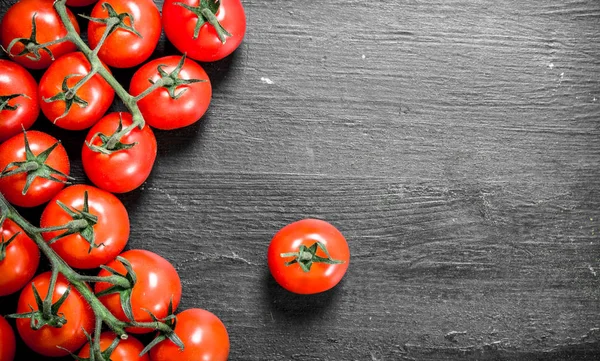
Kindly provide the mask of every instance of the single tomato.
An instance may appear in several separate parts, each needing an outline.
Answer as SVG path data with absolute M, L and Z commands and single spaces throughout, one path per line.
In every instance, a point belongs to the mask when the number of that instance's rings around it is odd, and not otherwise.
M 210 62 L 222 59 L 231 54 L 242 42 L 246 29 L 246 16 L 240 0 L 207 1 L 203 0 L 165 0 L 162 9 L 162 21 L 166 36 L 171 43 L 181 52 L 193 59 L 204 62 Z
M 94 124 L 104 115 L 111 105 L 114 98 L 114 90 L 99 74 L 95 74 L 84 83 L 75 92 L 73 89 L 77 83 L 89 74 L 92 66 L 82 52 L 74 52 L 58 58 L 46 71 L 40 80 L 39 89 L 39 101 L 43 113 L 49 120 L 59 127 L 70 130 L 80 130 L 88 128 Z
M 123 340 L 119 340 L 119 342 L 115 349 L 108 355 L 111 361 L 150 361 L 148 354 L 140 355 L 144 348 L 144 345 L 137 339 L 129 335 L 127 339 Z M 100 348 L 104 353 L 118 337 L 112 332 L 102 332 L 100 336 Z M 81 358 L 90 358 L 90 346 L 88 342 L 80 351 L 78 355 Z
M 16 341 L 13 329 L 7 321 L 0 315 L 0 361 L 13 361 L 15 356 L 16 348 Z
M 92 310 L 85 299 L 80 295 L 78 291 L 71 287 L 70 292 L 56 313 L 67 320 L 60 328 L 46 325 L 37 330 L 32 329 L 30 318 L 20 318 L 16 320 L 17 330 L 22 339 L 29 348 L 42 355 L 52 357 L 65 356 L 81 347 L 87 340 L 85 332 L 91 333 L 94 326 L 94 315 Z M 39 310 L 32 286 L 27 286 L 20 294 L 17 307 L 17 313 L 27 313 Z M 46 272 L 36 276 L 31 283 L 37 290 L 42 300 L 47 296 L 51 278 L 51 272 Z M 59 274 L 52 297 L 52 303 L 56 303 L 67 290 L 70 284 L 65 277 Z
M 109 113 L 90 129 L 82 150 L 82 161 L 84 170 L 89 179 L 98 187 L 113 193 L 123 193 L 131 191 L 137 188 L 146 181 L 153 167 L 157 152 L 157 145 L 155 136 L 150 127 L 146 126 L 142 129 L 136 127 L 120 138 L 120 144 L 124 146 L 122 149 L 114 150 L 107 154 L 92 150 L 89 145 L 100 146 L 104 143 L 98 133 L 109 137 L 119 129 L 121 123 L 124 129 L 132 124 L 132 116 L 128 113 Z
M 348 268 L 350 254 L 348 245 L 343 235 L 332 225 L 324 221 L 315 219 L 305 219 L 287 225 L 274 235 L 268 249 L 268 266 L 275 280 L 283 287 L 292 292 L 300 294 L 310 294 L 319 293 L 330 289 L 339 283 Z
M 0 29 L 2 46 L 9 51 L 9 55 L 13 60 L 30 69 L 45 69 L 52 63 L 53 58 L 57 58 L 64 54 L 75 51 L 77 47 L 74 43 L 67 41 L 60 42 L 46 47 L 38 50 L 39 58 L 30 52 L 20 55 L 30 40 L 39 44 L 43 44 L 59 40 L 67 35 L 67 31 L 53 6 L 54 0 L 20 0 L 10 7 L 3 17 Z M 67 9 L 67 13 L 75 30 L 79 33 L 79 26 L 71 11 Z M 15 42 L 15 38 L 24 40 Z M 33 24 L 35 24 L 35 32 L 33 32 Z
M 60 226 L 75 220 L 82 220 L 79 230 L 75 229 L 76 233 L 59 238 L 66 230 L 42 233 L 47 242 L 52 240 L 51 247 L 71 267 L 83 269 L 96 268 L 113 260 L 124 248 L 128 240 L 130 228 L 128 213 L 120 200 L 109 192 L 87 185 L 73 185 L 62 190 L 48 204 L 41 215 L 40 228 L 46 228 Z M 62 207 L 67 206 L 68 211 Z
M 70 170 L 70 162 L 65 149 L 56 138 L 39 131 L 29 131 L 15 136 L 0 144 L 0 184 L 0 191 L 9 202 L 15 205 L 23 207 L 34 207 L 47 202 L 53 197 L 65 186 Z M 15 162 L 19 162 L 19 165 L 8 166 Z
M 194 361 L 198 360 L 209 361 L 226 361 L 228 357 L 230 346 L 228 334 L 225 326 L 220 319 L 211 312 L 201 309 L 188 309 L 176 315 L 177 319 L 174 331 L 184 344 L 183 352 L 169 339 L 162 341 L 150 350 L 150 357 L 152 361 Z
M 6 219 L 0 226 L 1 241 L 0 246 L 0 287 L 0 296 L 5 296 L 16 292 L 23 288 L 33 277 L 38 267 L 40 258 L 40 253 L 38 248 L 34 241 L 26 235 L 24 231 L 15 223 L 11 219 Z
M 130 293 L 130 303 L 134 320 L 138 322 L 151 322 L 152 318 L 146 310 L 151 312 L 159 319 L 164 319 L 168 314 L 170 301 L 174 309 L 178 306 L 181 296 L 181 284 L 179 276 L 174 267 L 164 258 L 152 252 L 144 250 L 130 250 L 119 255 L 130 263 L 137 279 Z M 122 307 L 121 297 L 127 297 L 118 293 L 114 293 L 99 297 L 100 301 L 120 320 L 125 322 L 129 321 Z M 106 265 L 121 274 L 125 275 L 126 269 L 120 260 L 114 260 Z M 112 286 L 108 283 L 100 282 L 95 285 L 95 293 L 101 292 Z M 153 330 L 144 328 L 130 328 L 126 331 L 133 333 L 147 333 Z M 111 274 L 108 270 L 102 269 L 97 276 L 102 277 L 110 276 Z
M 110 66 L 118 68 L 129 68 L 140 64 L 150 57 L 156 47 L 162 30 L 161 25 L 160 11 L 152 0 L 104 0 L 97 3 L 92 10 L 88 26 L 88 38 L 90 46 L 93 50 L 99 43 L 107 28 L 106 20 L 112 18 L 119 21 L 118 25 L 106 39 L 98 53 L 99 58 Z
M 137 96 L 147 90 L 154 83 L 162 79 L 168 79 L 167 81 L 173 85 L 161 87 L 144 96 L 137 103 L 147 124 L 158 129 L 172 129 L 184 127 L 193 124 L 201 118 L 208 108 L 211 99 L 212 91 L 210 80 L 203 68 L 194 61 L 177 56 L 168 56 L 148 62 L 136 71 L 132 78 L 129 90 L 131 95 Z M 155 106 L 161 103 L 160 107 Z
M 35 122 L 39 114 L 39 107 L 37 99 L 37 83 L 30 73 L 17 63 L 11 61 L 0 59 L 0 143 L 19 133 L 24 129 L 29 129 Z

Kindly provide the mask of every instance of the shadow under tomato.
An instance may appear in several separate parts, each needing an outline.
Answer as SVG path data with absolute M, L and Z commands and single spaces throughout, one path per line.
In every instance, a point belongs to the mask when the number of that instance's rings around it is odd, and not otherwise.
M 343 287 L 342 282 L 332 289 L 321 293 L 310 295 L 302 295 L 293 293 L 288 291 L 279 285 L 272 276 L 269 270 L 265 269 L 263 276 L 263 283 L 265 286 L 265 304 L 269 311 L 277 318 L 283 317 L 288 321 L 292 321 L 296 324 L 305 324 L 322 318 L 329 311 L 332 306 L 336 304 L 340 294 L 339 287 Z

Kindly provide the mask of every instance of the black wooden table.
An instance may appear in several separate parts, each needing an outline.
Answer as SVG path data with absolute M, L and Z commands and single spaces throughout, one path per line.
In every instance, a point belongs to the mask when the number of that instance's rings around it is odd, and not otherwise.
M 182 309 L 200 306 L 218 315 L 226 324 L 231 340 L 230 360 L 596 360 L 600 358 L 600 3 L 596 1 L 416 1 L 325 1 L 245 0 L 248 32 L 240 48 L 226 60 L 205 65 L 215 92 L 209 111 L 198 125 L 175 131 L 157 131 L 159 154 L 152 175 L 140 189 L 120 197 L 130 212 L 132 229 L 129 247 L 153 250 L 173 262 L 183 281 Z M 336 225 L 348 239 L 352 255 L 349 269 L 342 283 L 328 293 L 299 297 L 282 290 L 271 278 L 266 263 L 266 249 L 274 233 L 288 223 L 306 217 L 322 218 Z M 43 129 L 62 139 L 73 161 L 73 174 L 79 183 L 86 181 L 80 162 L 80 151 L 85 132 L 63 132 L 41 117 L 34 129 Z M 178 53 L 163 37 L 153 57 Z M 0 313 L 13 313 L 16 296 L 0 300 Z M 17 360 L 42 360 L 20 346 Z M 115 71 L 119 79 L 126 85 L 133 71 Z M 41 210 L 37 209 L 26 213 L 35 222 Z M 3 13 L 10 1 L 2 0 Z

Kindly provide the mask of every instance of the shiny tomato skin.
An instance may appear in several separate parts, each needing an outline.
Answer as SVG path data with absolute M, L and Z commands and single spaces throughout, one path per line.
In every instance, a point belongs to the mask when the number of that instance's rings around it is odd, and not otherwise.
M 179 79 L 200 79 L 206 81 L 183 85 L 177 87 L 175 94 L 183 93 L 176 99 L 172 99 L 165 87 L 157 89 L 140 100 L 138 106 L 148 124 L 155 128 L 167 130 L 188 126 L 198 121 L 204 114 L 208 108 L 211 99 L 212 91 L 210 80 L 202 67 L 190 59 L 186 59 L 179 75 Z M 136 96 L 152 85 L 149 80 L 157 81 L 161 78 L 156 67 L 163 65 L 162 69 L 168 73 L 173 71 L 181 59 L 181 56 L 168 56 L 148 62 L 136 71 L 132 78 L 129 90 L 131 95 Z
M 120 340 L 118 345 L 115 350 L 111 353 L 110 358 L 111 361 L 150 361 L 148 353 L 141 356 L 138 355 L 144 350 L 144 345 L 138 340 L 130 335 L 126 340 Z M 105 351 L 117 337 L 113 332 L 106 331 L 101 334 L 100 339 L 100 350 Z M 82 358 L 89 358 L 90 354 L 90 346 L 88 342 L 79 352 L 78 356 Z
M 131 301 L 134 319 L 139 322 L 151 322 L 152 318 L 144 309 L 151 311 L 157 318 L 161 319 L 167 317 L 169 303 L 172 299 L 174 310 L 178 306 L 181 296 L 181 284 L 179 276 L 172 264 L 162 257 L 150 251 L 136 249 L 127 251 L 119 255 L 130 262 L 137 277 L 137 281 L 132 290 Z M 128 321 L 126 316 L 122 309 L 119 294 L 111 294 L 98 298 L 120 321 Z M 114 260 L 106 265 L 123 274 L 127 271 L 119 260 Z M 107 282 L 98 282 L 95 287 L 96 294 L 110 286 Z M 147 333 L 152 331 L 151 329 L 137 328 L 128 328 L 127 331 L 133 333 Z M 109 272 L 103 269 L 99 272 L 98 277 L 110 276 Z
M 305 219 L 287 225 L 274 235 L 268 249 L 268 266 L 274 278 L 281 286 L 290 291 L 299 294 L 312 294 L 326 291 L 338 284 L 344 275 L 349 265 L 350 253 L 348 245 L 343 235 L 334 226 L 327 222 L 315 219 Z M 294 258 L 288 257 L 281 257 L 282 253 L 298 252 L 301 244 L 309 247 L 319 240 L 326 248 L 332 259 L 344 261 L 340 264 L 313 263 L 309 272 L 304 272 L 298 263 L 287 266 L 284 264 Z M 319 248 L 317 255 L 326 258 L 325 254 Z
M 198 38 L 193 39 L 194 29 L 198 19 L 194 13 L 176 4 L 179 2 L 194 7 L 198 6 L 200 0 L 165 0 L 162 10 L 162 21 L 166 36 L 171 43 L 182 53 L 186 53 L 188 57 L 203 62 L 210 62 L 220 60 L 231 54 L 242 42 L 246 29 L 246 17 L 241 0 L 221 0 L 221 4 L 216 16 L 222 27 L 233 36 L 226 37 L 225 45 L 221 42 L 214 27 L 207 22 L 201 26 Z
M 10 219 L 6 219 L 0 227 L 0 233 L 6 243 L 13 235 L 18 234 L 5 250 L 6 253 L 4 259 L 0 261 L 0 296 L 5 296 L 16 292 L 23 288 L 34 276 L 39 264 L 40 254 L 38 247 L 32 239 L 28 237 L 20 227 Z
M 118 68 L 129 68 L 140 64 L 150 57 L 157 45 L 162 29 L 159 9 L 152 0 L 102 0 L 95 5 L 91 13 L 91 17 L 98 18 L 108 18 L 108 11 L 102 8 L 102 3 L 109 3 L 118 14 L 129 13 L 134 19 L 134 28 L 142 37 L 120 27 L 108 36 L 98 54 L 101 60 L 110 66 Z M 93 50 L 102 38 L 107 24 L 90 21 L 88 25 L 88 37 L 90 46 Z M 126 19 L 125 24 L 131 26 L 130 20 Z
M 22 191 L 26 182 L 26 173 L 20 173 L 8 177 L 0 178 L 0 191 L 11 204 L 23 207 L 34 207 L 47 202 L 59 192 L 66 185 L 64 183 L 38 177 L 34 180 L 26 194 L 22 196 Z M 12 162 L 25 160 L 25 144 L 23 134 L 19 134 L 0 144 L 0 170 L 4 169 L 8 164 Z M 38 131 L 27 131 L 27 137 L 33 154 L 38 155 L 56 143 L 58 140 L 48 134 Z M 70 164 L 68 156 L 64 147 L 60 143 L 52 152 L 47 159 L 45 164 L 67 175 L 70 173 Z
M 161 342 L 150 351 L 150 357 L 152 361 L 194 361 L 198 360 L 207 361 L 226 361 L 228 357 L 230 346 L 229 338 L 225 326 L 219 318 L 210 312 L 202 309 L 188 309 L 178 314 L 175 328 L 175 332 L 182 341 L 184 345 L 184 350 L 180 351 L 178 346 L 168 339 Z
M 38 330 L 33 330 L 30 326 L 30 319 L 17 319 L 16 323 L 18 332 L 22 339 L 28 347 L 37 353 L 50 357 L 67 356 L 69 351 L 74 352 L 82 346 L 87 341 L 84 330 L 91 334 L 94 324 L 94 315 L 86 300 L 80 295 L 78 291 L 71 287 L 70 293 L 57 312 L 63 315 L 67 321 L 61 328 L 55 328 L 47 325 Z M 27 286 L 20 294 L 17 307 L 17 313 L 24 313 L 38 309 L 31 286 Z M 43 300 L 47 295 L 52 272 L 45 272 L 35 277 L 32 282 Z M 69 284 L 65 277 L 59 274 L 52 298 L 53 303 L 57 301 L 68 288 Z M 58 348 L 57 345 L 65 349 Z
M 117 151 L 107 155 L 102 153 L 92 151 L 85 143 L 82 151 L 82 161 L 84 170 L 89 179 L 98 187 L 113 193 L 125 193 L 137 188 L 146 181 L 153 167 L 157 152 L 157 144 L 154 134 L 149 126 L 145 125 L 143 129 L 135 128 L 120 139 L 122 143 L 130 144 L 137 143 L 133 148 Z M 122 123 L 124 128 L 132 124 L 132 116 L 128 113 L 110 113 L 101 119 L 95 126 L 91 128 L 86 138 L 86 142 L 90 142 L 93 135 L 99 132 L 108 136 L 113 134 L 118 127 L 120 114 L 122 118 Z M 96 138 L 94 145 L 101 145 L 101 140 Z
M 15 356 L 16 348 L 16 341 L 13 329 L 7 321 L 0 315 L 0 361 L 13 361 Z
M 30 38 L 32 29 L 32 18 L 36 13 L 36 39 L 39 44 L 45 43 L 63 38 L 67 34 L 66 30 L 53 6 L 53 0 L 20 0 L 10 7 L 3 17 L 0 27 L 2 41 L 2 46 L 6 49 L 12 40 L 16 38 Z M 24 48 L 22 44 L 18 43 L 11 50 L 11 59 L 24 66 L 31 69 L 43 69 L 48 67 L 52 63 L 52 59 L 46 51 L 40 51 L 41 58 L 37 61 L 29 59 L 25 56 L 17 56 Z M 62 55 L 77 50 L 76 46 L 68 40 L 48 47 L 56 60 Z M 75 17 L 70 10 L 67 9 L 67 13 L 78 34 L 80 30 Z
M 93 227 L 94 233 L 94 242 L 98 247 L 93 249 L 89 252 L 90 244 L 78 233 L 64 237 L 51 244 L 52 249 L 71 267 L 82 269 L 96 268 L 113 260 L 124 248 L 128 240 L 130 228 L 128 213 L 121 201 L 111 193 L 88 185 L 73 185 L 64 189 L 56 195 L 52 201 L 48 203 L 41 216 L 40 227 L 44 228 L 63 225 L 74 219 L 56 203 L 59 201 L 73 209 L 82 210 L 84 201 L 84 193 L 88 192 L 88 202 L 89 212 L 99 219 Z M 43 232 L 43 237 L 48 241 L 65 231 Z
M 48 102 L 44 99 L 49 99 L 62 91 L 63 78 L 71 74 L 79 74 L 67 79 L 67 86 L 72 87 L 91 71 L 91 65 L 82 52 L 73 52 L 65 55 L 57 59 L 46 71 L 40 80 L 39 89 L 39 101 L 42 111 L 47 118 L 57 126 L 69 130 L 80 130 L 88 128 L 94 124 L 104 115 L 111 105 L 114 98 L 114 90 L 99 74 L 95 74 L 77 90 L 76 96 L 89 103 L 84 107 L 74 102 L 66 116 L 61 117 L 66 110 L 66 103 L 61 100 Z
M 26 96 L 15 97 L 8 102 L 7 106 L 17 107 L 16 111 L 5 108 L 0 112 L 0 143 L 17 134 L 21 133 L 23 128 L 28 129 L 34 124 L 39 114 L 39 110 L 37 87 L 37 83 L 31 74 L 16 62 L 0 59 L 0 96 L 6 96 L 16 94 L 22 94 Z

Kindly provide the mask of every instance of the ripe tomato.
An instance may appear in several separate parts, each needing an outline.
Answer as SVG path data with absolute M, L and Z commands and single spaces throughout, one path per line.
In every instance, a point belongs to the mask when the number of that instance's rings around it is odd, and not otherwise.
M 22 288 L 31 280 L 35 273 L 39 264 L 40 256 L 39 249 L 33 240 L 27 236 L 21 228 L 11 220 L 7 219 L 0 226 L 1 241 L 4 245 L 0 244 L 0 284 L 0 296 L 8 295 L 18 291 Z M 16 234 L 18 234 L 6 247 L 5 244 Z
M 171 43 L 181 52 L 193 59 L 204 62 L 209 62 L 222 59 L 232 53 L 241 43 L 246 31 L 246 18 L 242 4 L 240 0 L 221 0 L 216 15 L 211 7 L 219 1 L 188 0 L 165 0 L 162 10 L 162 21 L 166 36 Z M 180 4 L 199 10 L 206 4 L 209 12 L 214 14 L 218 22 L 224 30 L 230 34 L 220 39 L 219 34 L 214 26 L 209 23 L 203 15 L 199 15 Z M 195 33 L 196 27 L 200 20 L 199 32 Z
M 178 306 L 181 296 L 181 282 L 176 270 L 167 260 L 156 254 L 145 250 L 130 250 L 119 255 L 130 262 L 137 279 L 130 296 L 134 320 L 138 322 L 151 322 L 152 318 L 145 310 L 151 311 L 157 318 L 161 319 L 168 316 L 169 304 L 172 300 L 174 310 Z M 99 297 L 100 301 L 121 321 L 128 321 L 121 305 L 121 295 L 117 293 Z M 120 261 L 115 260 L 106 265 L 125 275 L 126 269 Z M 110 283 L 100 282 L 95 285 L 95 292 L 98 293 L 110 287 Z M 130 328 L 126 330 L 133 333 L 147 333 L 153 330 L 142 328 Z M 111 274 L 103 268 L 99 273 L 99 277 L 109 276 Z
M 268 266 L 275 280 L 283 287 L 292 292 L 300 294 L 311 294 L 323 292 L 337 285 L 344 275 L 348 267 L 350 255 L 349 249 L 346 241 L 342 234 L 332 225 L 324 221 L 315 219 L 305 219 L 287 225 L 274 235 L 268 249 Z
M 36 120 L 39 114 L 39 107 L 37 99 L 37 83 L 30 73 L 21 66 L 14 62 L 0 59 L 0 104 L 0 124 L 0 143 L 15 135 L 19 134 L 23 129 L 29 129 Z
M 31 152 L 29 156 L 23 134 L 14 136 L 0 145 L 0 170 L 10 170 L 17 167 L 6 168 L 10 163 L 27 161 L 37 169 L 0 178 L 0 191 L 10 203 L 23 207 L 34 207 L 47 202 L 63 188 L 65 184 L 61 182 L 66 180 L 70 170 L 70 163 L 65 148 L 59 143 L 47 156 L 46 152 L 59 141 L 48 134 L 37 131 L 28 131 L 26 135 Z M 28 188 L 26 194 L 22 193 L 28 182 L 27 181 L 35 177 Z M 53 177 L 61 181 L 49 179 Z M 33 155 L 37 159 L 31 160 Z
M 15 356 L 16 348 L 16 342 L 14 333 L 9 323 L 0 315 L 0 361 L 13 361 Z
M 74 219 L 85 219 L 87 225 L 79 233 L 71 234 L 58 240 L 50 245 L 66 263 L 73 267 L 84 269 L 96 268 L 114 259 L 123 249 L 128 241 L 130 225 L 127 211 L 121 201 L 112 194 L 100 189 L 86 185 L 74 185 L 64 189 L 47 205 L 42 214 L 40 224 L 41 228 L 53 227 L 67 224 Z M 42 233 L 47 242 L 64 233 L 65 229 L 59 231 Z M 71 215 L 57 203 L 59 201 L 75 212 L 75 218 Z M 90 220 L 89 215 L 95 216 L 96 220 Z M 88 196 L 86 209 L 85 191 Z
M 4 16 L 0 29 L 2 40 L 2 46 L 7 50 L 13 39 L 20 38 L 34 40 L 39 44 L 43 44 L 60 39 L 66 36 L 67 32 L 58 15 L 53 6 L 53 0 L 20 0 L 10 7 Z M 37 60 L 28 58 L 35 56 L 31 54 L 19 55 L 25 48 L 22 42 L 17 42 L 10 50 L 10 55 L 13 60 L 28 68 L 35 69 L 42 69 L 47 67 L 52 63 L 52 58 L 47 51 L 40 49 L 39 52 L 40 58 Z M 64 41 L 47 47 L 54 57 L 57 58 L 64 54 L 77 50 L 76 45 L 68 41 Z M 79 34 L 79 26 L 73 14 L 67 9 L 68 15 L 75 29 Z M 32 39 L 32 22 L 35 22 L 36 29 L 35 34 L 35 39 Z
M 85 143 L 82 152 L 82 161 L 85 173 L 92 182 L 98 187 L 113 193 L 121 193 L 128 192 L 140 186 L 148 177 L 152 169 L 157 153 L 157 145 L 155 136 L 150 127 L 146 126 L 142 129 L 134 128 L 121 138 L 121 144 L 135 144 L 133 147 L 116 151 L 110 154 L 105 154 L 93 151 Z M 95 126 L 91 128 L 86 138 L 86 143 L 90 143 L 97 132 L 108 136 L 112 135 L 119 126 L 120 118 L 124 129 L 132 124 L 132 116 L 128 113 L 110 113 L 100 120 Z M 99 136 L 91 143 L 98 146 L 103 143 Z
M 71 92 L 63 87 L 67 86 L 69 90 L 90 72 L 92 66 L 82 52 L 74 52 L 58 58 L 46 71 L 40 80 L 39 89 L 39 101 L 42 111 L 47 118 L 59 127 L 70 130 L 80 130 L 88 128 L 94 124 L 106 113 L 114 98 L 114 90 L 99 74 L 95 74 L 89 79 L 69 98 Z
M 144 350 L 144 345 L 138 340 L 131 336 L 124 340 L 120 340 L 117 346 L 110 355 L 110 361 L 151 361 L 147 353 L 142 356 L 138 356 Z M 103 332 L 100 336 L 100 348 L 103 352 L 110 347 L 113 342 L 117 337 L 113 332 Z M 81 358 L 90 358 L 90 346 L 88 342 L 80 351 L 78 355 Z
M 138 101 L 138 105 L 148 125 L 160 129 L 173 129 L 191 125 L 200 119 L 206 111 L 210 103 L 212 92 L 210 80 L 202 67 L 192 60 L 186 59 L 182 67 L 178 70 L 178 64 L 182 58 L 178 56 L 167 56 L 147 63 L 137 70 L 132 78 L 130 86 L 130 94 L 136 96 L 142 93 L 154 83 L 162 78 L 157 68 L 159 67 L 168 74 L 174 72 L 175 79 L 181 79 L 185 80 L 196 79 L 204 81 L 181 85 L 170 88 L 162 87 L 155 90 Z M 158 108 L 156 104 L 162 104 Z
M 118 68 L 126 68 L 135 66 L 140 64 L 150 57 L 157 45 L 162 29 L 159 9 L 152 0 L 103 0 L 95 5 L 91 13 L 91 18 L 106 19 L 111 17 L 108 6 L 112 7 L 115 15 L 127 13 L 132 17 L 125 17 L 122 21 L 125 26 L 118 27 L 109 35 L 99 51 L 98 55 L 102 61 L 111 66 Z M 106 28 L 106 22 L 89 21 L 88 26 L 88 37 L 90 46 L 93 50 L 102 38 Z M 136 32 L 131 30 L 124 27 L 132 27 Z
M 184 344 L 184 350 L 180 351 L 178 347 L 171 340 L 167 339 L 161 342 L 150 350 L 150 357 L 152 361 L 192 361 L 198 360 L 209 361 L 226 361 L 228 357 L 230 345 L 227 331 L 224 325 L 219 318 L 210 312 L 202 309 L 188 309 L 178 314 L 174 331 Z
M 84 330 L 90 334 L 94 325 L 94 314 L 84 298 L 72 287 L 69 295 L 58 310 L 58 314 L 62 314 L 67 321 L 62 327 L 57 328 L 46 325 L 38 330 L 33 330 L 30 325 L 30 319 L 22 318 L 16 320 L 17 329 L 19 334 L 27 346 L 37 353 L 47 356 L 53 357 L 69 355 L 69 351 L 74 352 L 78 349 L 87 341 Z M 17 313 L 25 313 L 39 309 L 37 305 L 32 287 L 28 286 L 21 292 L 18 302 Z M 35 277 L 32 282 L 43 301 L 48 293 L 51 276 L 51 272 L 45 272 Z M 68 288 L 69 284 L 65 277 L 59 274 L 52 298 L 53 303 L 59 300 Z M 58 348 L 57 345 L 65 349 Z

